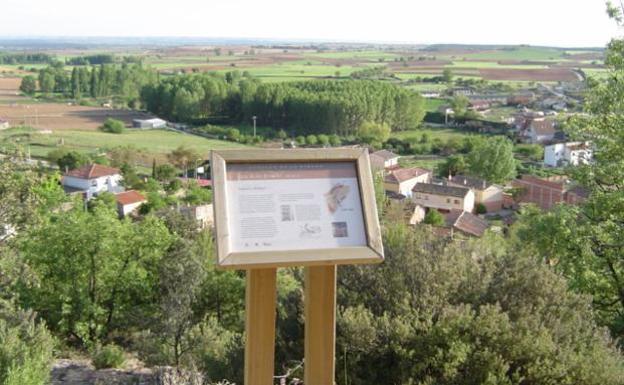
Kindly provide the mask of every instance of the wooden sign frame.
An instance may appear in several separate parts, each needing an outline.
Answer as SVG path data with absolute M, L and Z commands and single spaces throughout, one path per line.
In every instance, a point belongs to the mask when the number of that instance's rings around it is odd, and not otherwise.
M 368 153 L 366 149 L 349 148 L 345 149 L 312 149 L 278 150 L 255 149 L 251 150 L 212 150 L 211 155 L 211 165 L 217 250 L 217 267 L 233 269 L 254 269 L 296 266 L 311 266 L 348 264 L 379 263 L 383 261 L 383 248 Z M 353 162 L 356 169 L 367 242 L 367 246 L 357 246 L 302 250 L 234 252 L 230 249 L 230 239 L 227 206 L 226 168 L 228 164 L 291 163 L 326 163 L 329 162 Z

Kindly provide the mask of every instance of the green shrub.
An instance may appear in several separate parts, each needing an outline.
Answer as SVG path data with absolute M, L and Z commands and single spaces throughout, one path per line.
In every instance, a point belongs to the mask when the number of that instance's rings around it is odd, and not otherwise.
M 113 368 L 118 368 L 122 366 L 125 361 L 124 354 L 123 350 L 119 347 L 112 344 L 97 348 L 93 355 L 92 360 L 94 365 L 96 369 Z
M 445 222 L 444 216 L 438 211 L 434 209 L 429 209 L 429 210 L 426 214 L 424 219 L 424 223 L 429 224 L 435 226 L 443 226 Z
M 107 118 L 103 125 L 100 128 L 101 131 L 111 133 L 119 134 L 123 133 L 125 129 L 125 125 L 123 121 L 118 120 L 110 118 Z
M 318 143 L 318 139 L 316 135 L 311 134 L 306 137 L 306 143 L 310 145 L 315 145 Z
M 43 385 L 48 383 L 51 362 L 53 355 L 53 339 L 45 326 L 35 322 L 32 313 L 19 311 L 15 312 L 11 310 L 5 313 L 0 302 L 0 385 Z
M 479 214 L 483 214 L 487 213 L 487 209 L 485 205 L 482 203 L 478 203 L 476 206 L 476 213 Z

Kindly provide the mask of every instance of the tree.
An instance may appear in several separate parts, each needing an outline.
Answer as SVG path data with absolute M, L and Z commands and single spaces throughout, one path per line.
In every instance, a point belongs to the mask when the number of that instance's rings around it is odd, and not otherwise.
M 364 122 L 359 129 L 358 135 L 363 142 L 370 144 L 374 143 L 378 143 L 382 144 L 388 140 L 390 136 L 391 132 L 389 125 L 381 123 L 381 124 L 376 123 L 372 122 Z
M 466 161 L 464 156 L 459 154 L 448 156 L 438 167 L 438 175 L 441 177 L 446 177 L 465 173 L 467 166 Z
M 445 222 L 444 216 L 438 211 L 434 209 L 429 209 L 426 214 L 423 222 L 430 225 L 437 226 L 443 226 Z
M 48 157 L 52 162 L 56 162 L 60 170 L 64 171 L 67 170 L 72 170 L 87 164 L 91 161 L 88 156 L 82 153 L 73 150 L 59 149 L 48 153 Z
M 587 298 L 568 291 L 567 283 L 547 265 L 493 234 L 480 239 L 452 242 L 431 232 L 425 227 L 410 229 L 402 223 L 386 223 L 384 234 L 384 251 L 387 259 L 380 266 L 346 266 L 339 274 L 336 361 L 337 382 L 356 385 L 373 384 L 479 384 L 548 383 L 619 384 L 624 373 L 622 356 L 601 328 L 597 327 Z
M 37 83 L 36 79 L 32 76 L 31 75 L 27 75 L 22 78 L 22 79 L 20 87 L 20 91 L 28 95 L 32 95 L 36 92 L 37 88 Z
M 487 180 L 494 183 L 504 183 L 515 177 L 516 173 L 516 161 L 513 154 L 513 144 L 509 139 L 502 137 L 494 137 L 478 143 L 467 156 L 468 172 L 473 175 Z
M 171 163 L 180 169 L 184 170 L 185 176 L 187 176 L 189 167 L 193 167 L 200 159 L 200 154 L 194 149 L 183 146 L 180 146 L 167 155 L 167 156 Z
M 450 105 L 452 110 L 453 110 L 455 117 L 460 118 L 461 118 L 466 114 L 467 110 L 467 108 L 470 102 L 468 98 L 466 96 L 462 95 L 456 95 L 451 99 L 451 103 Z
M 178 172 L 175 167 L 169 164 L 162 164 L 154 167 L 154 178 L 161 182 L 168 182 L 175 178 Z
M 306 143 L 309 145 L 316 145 L 318 142 L 317 136 L 312 134 L 311 134 L 306 137 Z
M 69 336 L 92 348 L 96 342 L 106 338 L 111 331 L 125 327 L 135 320 L 152 313 L 154 309 L 152 304 L 157 277 L 154 270 L 171 241 L 169 232 L 160 220 L 150 216 L 137 223 L 119 220 L 115 211 L 99 205 L 90 211 L 85 211 L 80 207 L 57 214 L 51 213 L 49 220 L 25 233 L 19 250 L 34 273 L 43 278 L 38 284 L 25 287 L 20 298 L 24 305 L 35 310 L 42 310 L 41 315 L 59 335 Z
M 35 321 L 35 314 L 31 311 L 16 310 L 15 305 L 0 301 L 0 385 L 19 385 L 23 384 L 44 385 L 48 383 L 53 355 L 54 341 L 44 324 Z M 4 272 L 0 271 L 0 275 Z
M 592 295 L 592 303 L 600 318 L 601 323 L 609 326 L 614 336 L 621 338 L 624 334 L 624 244 L 622 240 L 624 229 L 624 150 L 621 134 L 621 122 L 624 117 L 622 102 L 624 98 L 624 39 L 614 39 L 608 44 L 605 61 L 608 71 L 604 81 L 590 81 L 591 87 L 586 97 L 585 114 L 574 118 L 566 128 L 572 140 L 590 140 L 595 148 L 594 163 L 569 170 L 570 176 L 589 194 L 587 199 L 581 206 L 561 206 L 549 212 L 527 211 L 522 215 L 517 228 L 518 244 L 534 250 L 541 257 L 551 262 L 557 270 L 566 276 L 575 291 Z M 611 5 L 608 12 L 620 23 L 622 10 Z
M 111 133 L 120 134 L 124 132 L 125 130 L 125 124 L 123 121 L 111 118 L 107 118 L 102 126 L 100 126 L 100 130 L 104 132 Z
M 444 68 L 442 76 L 443 81 L 446 83 L 451 83 L 453 80 L 453 74 L 451 69 L 449 68 Z

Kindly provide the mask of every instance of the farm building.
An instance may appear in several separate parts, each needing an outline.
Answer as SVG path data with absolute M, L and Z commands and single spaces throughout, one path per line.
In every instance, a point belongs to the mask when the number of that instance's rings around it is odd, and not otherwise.
M 465 187 L 472 189 L 475 194 L 475 204 L 482 204 L 488 212 L 500 211 L 503 204 L 503 194 L 504 190 L 502 186 L 490 183 L 482 179 L 458 175 L 449 178 L 446 184 L 450 186 Z
M 533 144 L 541 144 L 545 143 L 550 142 L 556 139 L 557 130 L 555 121 L 547 119 L 534 119 L 528 126 L 524 134 L 527 142 Z
M 563 177 L 540 178 L 528 175 L 524 175 L 519 179 L 512 181 L 512 186 L 520 190 L 519 201 L 525 203 L 531 203 L 535 204 L 544 210 L 548 210 L 560 203 L 575 204 L 579 203 L 585 200 L 587 196 L 587 192 Z
M 455 231 L 458 231 L 466 235 L 478 237 L 481 237 L 489 227 L 489 223 L 485 220 L 471 213 L 466 211 L 453 210 L 446 215 L 446 225 Z
M 566 165 L 576 166 L 580 164 L 589 164 L 593 157 L 593 151 L 589 142 L 570 142 L 566 143 L 558 143 L 544 147 L 544 164 L 551 167 L 568 166 Z
M 462 187 L 449 186 L 427 183 L 417 183 L 412 190 L 412 199 L 415 204 L 428 208 L 436 209 L 440 211 L 449 212 L 452 210 L 458 210 L 472 212 L 474 208 L 475 196 L 474 192 L 470 188 Z
M 398 167 L 399 156 L 390 151 L 383 149 L 385 150 L 380 150 L 375 152 L 370 155 L 370 162 L 374 169 L 389 169 Z
M 103 192 L 107 192 L 116 193 L 125 190 L 121 184 L 122 178 L 120 169 L 94 164 L 89 164 L 69 171 L 64 174 L 62 180 L 62 186 L 67 193 L 82 193 L 87 200 Z
M 154 118 L 150 119 L 134 119 L 133 122 L 133 128 L 148 129 L 153 129 L 166 128 L 168 123 L 164 120 L 157 118 Z
M 133 189 L 128 191 L 122 192 L 115 195 L 117 205 L 118 215 L 122 218 L 131 213 L 140 207 L 144 203 L 148 201 L 143 195 Z
M 419 183 L 430 183 L 432 176 L 432 171 L 416 167 L 413 168 L 403 169 L 397 169 L 390 172 L 384 179 L 384 187 L 385 191 L 401 195 L 407 197 L 412 197 L 412 188 Z
M 196 220 L 198 225 L 200 229 L 206 228 L 212 225 L 214 221 L 213 208 L 213 204 L 203 204 L 205 205 L 189 206 L 184 206 L 179 208 L 179 212 L 188 218 Z
M 8 129 L 10 126 L 9 121 L 2 118 L 0 118 L 0 130 Z

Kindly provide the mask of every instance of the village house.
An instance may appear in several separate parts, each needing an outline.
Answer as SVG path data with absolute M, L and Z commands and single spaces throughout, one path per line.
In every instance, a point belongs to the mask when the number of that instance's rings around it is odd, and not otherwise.
M 520 93 L 509 96 L 507 100 L 507 104 L 516 106 L 519 105 L 521 106 L 525 106 L 529 104 L 533 101 L 535 97 L 534 93 L 530 92 L 526 92 L 528 93 Z
M 89 164 L 69 171 L 64 174 L 61 183 L 66 193 L 81 193 L 86 200 L 88 200 L 102 192 L 118 193 L 125 190 L 121 184 L 122 177 L 119 169 L 96 164 Z
M 593 151 L 590 142 L 568 142 L 566 143 L 558 143 L 546 146 L 544 149 L 544 165 L 552 167 L 571 166 L 576 166 L 580 164 L 589 164 L 593 158 Z
M 205 205 L 187 206 L 182 206 L 178 209 L 180 213 L 188 218 L 196 221 L 200 229 L 203 229 L 212 226 L 214 221 L 213 204 L 203 204 Z
M 475 204 L 477 205 L 482 204 L 488 212 L 492 212 L 501 211 L 503 204 L 503 196 L 504 190 L 502 186 L 491 183 L 483 179 L 457 175 L 449 178 L 445 183 L 450 186 L 463 187 L 471 188 L 475 195 Z
M 410 197 L 412 196 L 412 188 L 419 183 L 429 183 L 432 178 L 432 171 L 430 170 L 415 167 L 413 168 L 391 170 L 384 178 L 384 188 L 387 193 L 395 194 L 395 196 Z
M 475 201 L 475 194 L 471 189 L 464 187 L 460 187 L 427 183 L 417 183 L 412 190 L 412 201 L 416 204 L 426 208 L 431 208 L 446 212 L 453 210 L 459 210 L 473 212 Z
M 122 218 L 138 209 L 138 208 L 148 200 L 141 194 L 137 191 L 133 190 L 127 190 L 129 191 L 122 192 L 115 195 L 117 203 L 117 208 L 119 216 Z
M 556 139 L 557 132 L 555 122 L 554 120 L 546 119 L 535 119 L 530 122 L 524 134 L 525 139 L 528 143 L 535 144 L 541 144 L 550 142 Z
M 467 211 L 455 210 L 451 210 L 445 217 L 446 225 L 454 231 L 457 231 L 465 235 L 481 237 L 489 227 L 489 223 L 487 220 L 483 219 L 478 216 Z
M 400 157 L 392 152 L 384 149 L 385 150 L 380 150 L 373 153 L 369 155 L 371 165 L 374 170 L 384 170 L 396 168 L 398 167 L 398 162 Z
M 491 107 L 491 103 L 489 101 L 485 100 L 478 99 L 474 99 L 469 101 L 469 103 L 468 108 L 475 111 L 483 111 L 487 110 Z
M 10 128 L 10 124 L 9 121 L 4 119 L 0 117 L 0 130 L 2 130 Z
M 469 87 L 456 87 L 451 91 L 453 96 L 463 95 L 464 96 L 468 96 L 473 95 L 475 94 L 475 90 L 473 88 Z
M 575 204 L 583 202 L 587 196 L 587 192 L 583 189 L 561 176 L 542 179 L 534 176 L 526 175 L 522 175 L 521 179 L 512 180 L 512 186 L 520 190 L 517 200 L 522 203 L 531 203 L 535 204 L 544 210 L 548 210 L 560 203 Z

